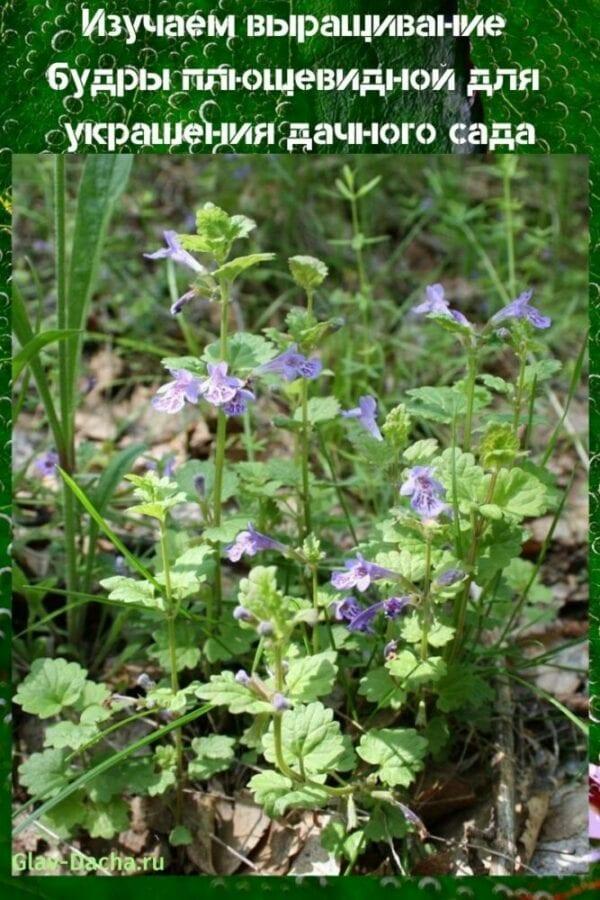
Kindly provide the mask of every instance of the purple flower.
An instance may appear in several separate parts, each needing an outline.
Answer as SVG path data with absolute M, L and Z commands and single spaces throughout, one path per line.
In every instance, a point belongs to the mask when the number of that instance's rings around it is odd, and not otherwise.
M 436 580 L 437 585 L 444 587 L 448 587 L 453 585 L 464 578 L 464 573 L 458 569 L 449 569 L 439 575 Z
M 450 308 L 449 312 L 456 322 L 468 328 L 472 328 L 471 324 L 464 314 L 457 310 L 451 309 Z
M 255 395 L 249 390 L 242 388 L 240 388 L 236 393 L 232 400 L 225 404 L 222 408 L 225 415 L 229 417 L 241 415 L 245 413 L 249 402 L 255 400 Z
M 390 570 L 381 567 L 364 559 L 361 554 L 357 554 L 356 558 L 345 561 L 345 567 L 346 571 L 334 572 L 331 577 L 331 583 L 337 590 L 347 590 L 355 587 L 358 591 L 363 592 L 370 586 L 371 582 L 390 577 L 394 579 L 395 573 Z
M 185 293 L 180 297 L 171 305 L 170 310 L 171 315 L 175 316 L 180 313 L 185 306 L 196 296 L 196 292 L 193 288 Z
M 392 597 L 384 601 L 383 602 L 383 611 L 387 619 L 395 619 L 404 611 L 405 607 L 411 603 L 410 598 L 406 596 L 400 597 Z
M 491 322 L 495 324 L 510 319 L 522 319 L 527 321 L 536 328 L 541 329 L 548 329 L 551 325 L 551 320 L 549 317 L 542 315 L 540 311 L 529 303 L 534 291 L 529 290 L 520 294 L 518 298 L 507 305 L 492 317 Z
M 359 403 L 358 407 L 342 412 L 342 416 L 345 418 L 357 419 L 360 424 L 377 440 L 382 441 L 383 438 L 376 421 L 377 409 L 377 403 L 374 397 L 367 395 L 359 398 Z
M 282 712 L 291 709 L 291 704 L 285 696 L 280 693 L 275 693 L 272 699 L 272 705 L 274 709 L 278 712 Z
M 431 313 L 440 314 L 449 314 L 449 302 L 446 300 L 444 288 L 440 283 L 435 284 L 426 286 L 426 297 L 424 301 L 418 305 L 412 308 L 412 312 L 417 315 L 426 315 Z
M 465 316 L 459 311 L 450 308 L 448 300 L 445 297 L 445 292 L 442 284 L 434 284 L 426 287 L 426 299 L 420 304 L 412 308 L 412 312 L 417 315 L 426 315 L 433 314 L 450 316 L 458 323 L 466 327 L 471 328 L 471 324 Z
M 158 259 L 169 258 L 178 263 L 186 266 L 198 274 L 207 273 L 205 267 L 198 262 L 195 258 L 182 247 L 175 231 L 171 230 L 167 230 L 163 232 L 166 246 L 152 253 L 145 253 L 144 256 L 149 259 Z
M 293 344 L 286 350 L 268 362 L 259 367 L 257 371 L 260 374 L 278 374 L 286 381 L 291 382 L 299 378 L 314 380 L 322 372 L 322 362 L 316 357 L 309 358 L 298 352 L 297 344 Z
M 254 617 L 250 610 L 242 606 L 236 606 L 233 611 L 233 618 L 238 621 L 242 621 L 247 622 L 252 621 Z
M 362 608 L 353 596 L 348 596 L 340 600 L 333 603 L 331 608 L 336 621 L 342 621 L 349 622 L 358 615 L 360 614 Z
M 264 550 L 275 549 L 283 552 L 287 549 L 283 544 L 255 530 L 252 523 L 248 523 L 248 529 L 239 533 L 236 538 L 235 542 L 231 544 L 225 549 L 229 560 L 233 562 L 238 562 L 244 554 L 251 557 Z
M 274 628 L 272 623 L 268 621 L 263 621 L 259 623 L 257 629 L 257 633 L 262 637 L 267 637 L 273 634 Z
M 244 382 L 237 377 L 228 375 L 228 363 L 223 361 L 216 364 L 208 364 L 208 377 L 202 380 L 199 390 L 205 400 L 217 407 L 226 405 L 234 400 L 240 388 L 243 388 Z
M 38 457 L 34 466 L 37 473 L 42 477 L 47 477 L 55 475 L 55 469 L 59 462 L 59 455 L 54 451 L 47 451 L 47 452 Z
M 198 402 L 201 381 L 185 370 L 169 370 L 175 379 L 161 387 L 152 401 L 152 405 L 156 410 L 170 414 L 174 414 L 182 410 L 186 401 L 193 404 Z
M 410 603 L 410 598 L 406 597 L 393 597 L 386 600 L 380 601 L 360 610 L 357 614 L 346 620 L 348 629 L 353 632 L 366 633 L 373 633 L 373 621 L 378 614 L 382 612 L 389 619 L 394 619 L 398 617 Z
M 415 466 L 409 472 L 409 476 L 400 489 L 400 495 L 411 497 L 410 504 L 412 509 L 425 519 L 435 518 L 448 509 L 447 505 L 443 501 L 446 491 L 442 484 L 433 477 L 434 468 L 426 466 Z
M 251 678 L 245 670 L 241 669 L 235 674 L 235 681 L 239 684 L 244 686 L 248 686 L 251 682 Z

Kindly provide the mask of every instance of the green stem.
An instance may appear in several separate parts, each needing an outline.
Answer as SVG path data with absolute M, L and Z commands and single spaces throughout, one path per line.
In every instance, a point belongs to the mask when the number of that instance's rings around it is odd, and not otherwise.
M 355 241 L 355 251 L 359 280 L 360 290 L 366 300 L 370 292 L 370 286 L 367 278 L 362 248 L 358 243 L 362 235 L 358 207 L 357 197 L 353 193 L 351 201 L 351 212 L 352 218 L 353 234 Z M 368 325 L 368 311 L 366 303 L 362 306 L 365 319 L 364 325 Z
M 315 615 L 315 621 L 312 634 L 313 649 L 313 653 L 319 653 L 319 647 L 318 622 L 319 617 L 318 594 L 318 587 L 317 566 L 312 566 L 311 583 L 312 602 Z M 330 640 L 332 639 L 331 628 L 329 628 L 330 634 Z
M 426 547 L 425 568 L 424 587 L 422 605 L 422 613 L 421 658 L 424 662 L 428 656 L 428 641 L 431 615 L 430 602 L 431 557 L 431 536 L 427 534 Z
M 68 321 L 68 306 L 66 268 L 66 203 L 65 158 L 62 154 L 54 157 L 55 258 L 57 291 L 57 318 L 59 330 L 66 329 Z M 61 467 L 70 475 L 74 475 L 75 465 L 73 415 L 70 402 L 69 377 L 69 343 L 65 341 L 58 341 L 58 362 L 60 411 L 62 443 L 58 448 Z M 66 586 L 69 594 L 74 594 L 78 591 L 77 544 L 77 513 L 75 499 L 69 487 L 63 482 L 62 490 L 64 522 L 66 565 Z M 67 611 L 67 625 L 70 642 L 75 645 L 79 642 L 83 623 L 83 610 L 76 608 Z
M 464 451 L 470 450 L 472 438 L 472 431 L 474 404 L 475 390 L 477 374 L 477 357 L 474 347 L 469 348 L 467 363 L 467 375 L 466 394 L 467 406 L 465 416 L 465 420 L 463 440 L 463 447 Z
M 520 423 L 521 413 L 522 408 L 525 383 L 525 378 L 526 360 L 525 353 L 520 354 L 519 371 L 513 419 L 513 429 L 515 436 L 517 436 Z
M 309 480 L 309 433 L 308 410 L 308 384 L 306 379 L 302 379 L 301 392 L 302 425 L 301 442 L 302 490 L 304 537 L 311 533 L 311 510 Z
M 449 657 L 453 659 L 461 645 L 464 633 L 466 614 L 471 585 L 474 579 L 472 571 L 476 561 L 479 543 L 485 522 L 479 515 L 473 515 L 473 535 L 467 561 L 467 568 L 470 573 L 455 611 L 455 626 L 456 630 Z M 492 502 L 499 472 L 497 468 L 492 474 L 487 494 L 484 503 L 488 504 Z
M 221 523 L 222 509 L 222 493 L 227 425 L 227 420 L 223 411 L 219 408 L 217 416 L 217 427 L 215 461 L 215 475 L 213 491 L 213 523 L 215 527 L 219 527 Z M 220 361 L 227 361 L 228 349 L 228 334 L 229 304 L 230 296 L 228 283 L 222 280 L 220 284 L 221 306 L 220 333 Z M 210 620 L 219 622 L 222 602 L 222 580 L 221 549 L 220 542 L 215 542 L 216 562 L 214 593 L 214 604 L 210 602 L 206 612 Z
M 165 594 L 167 606 L 167 613 L 166 617 L 168 646 L 169 652 L 171 689 L 174 695 L 179 692 L 179 683 L 177 665 L 176 619 L 178 609 L 173 599 L 171 581 L 170 564 L 167 543 L 167 533 L 165 523 L 161 520 L 160 527 L 160 544 L 165 584 Z M 176 752 L 176 775 L 177 779 L 176 794 L 176 810 L 175 814 L 176 826 L 181 823 L 183 808 L 183 742 L 182 729 L 175 729 L 174 737 Z

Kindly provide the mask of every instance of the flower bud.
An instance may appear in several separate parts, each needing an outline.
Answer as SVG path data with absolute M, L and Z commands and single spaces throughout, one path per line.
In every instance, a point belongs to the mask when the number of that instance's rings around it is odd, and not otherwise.
M 276 693 L 272 699 L 272 705 L 274 709 L 278 712 L 282 712 L 291 708 L 290 702 L 280 693 Z
M 251 678 L 245 670 L 241 669 L 235 674 L 235 681 L 239 684 L 247 686 L 251 683 Z
M 257 630 L 258 634 L 262 637 L 264 637 L 272 635 L 274 630 L 272 623 L 268 621 L 263 621 L 259 623 Z
M 233 611 L 233 617 L 235 620 L 247 622 L 252 621 L 253 617 L 252 613 L 246 608 L 242 606 L 236 606 Z

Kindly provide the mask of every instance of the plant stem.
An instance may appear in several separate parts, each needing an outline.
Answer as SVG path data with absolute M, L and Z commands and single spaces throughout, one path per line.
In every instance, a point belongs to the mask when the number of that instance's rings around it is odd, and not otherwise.
M 68 305 L 66 275 L 66 204 L 65 159 L 64 155 L 55 155 L 54 161 L 55 260 L 57 291 L 57 318 L 59 330 L 66 329 L 68 320 Z M 62 442 L 58 449 L 61 467 L 70 475 L 74 475 L 75 465 L 73 415 L 70 402 L 69 375 L 69 345 L 67 341 L 58 341 L 59 391 Z M 77 513 L 75 499 L 69 487 L 63 482 L 62 494 L 63 502 L 66 566 L 66 586 L 69 594 L 75 594 L 78 590 L 77 547 Z M 82 620 L 82 610 L 76 608 L 67 611 L 67 626 L 69 639 L 75 646 L 78 642 L 81 634 Z
M 521 352 L 519 359 L 519 372 L 517 385 L 517 389 L 515 397 L 515 403 L 513 419 L 513 429 L 515 436 L 517 436 L 520 422 L 525 382 L 526 357 L 524 352 Z
M 302 379 L 301 392 L 302 425 L 301 440 L 302 493 L 304 538 L 311 532 L 311 510 L 309 480 L 309 433 L 308 410 L 308 384 L 306 379 Z
M 485 520 L 480 516 L 476 514 L 472 516 L 473 524 L 472 528 L 473 534 L 466 567 L 471 570 L 455 611 L 455 625 L 456 631 L 450 653 L 450 659 L 454 658 L 462 642 L 464 632 L 466 613 L 471 586 L 474 580 L 472 570 L 476 560 L 479 542 L 482 534 L 482 524 Z M 487 504 L 492 503 L 499 471 L 495 469 L 490 480 L 490 485 L 484 503 Z
M 467 395 L 467 406 L 466 410 L 463 440 L 463 450 L 468 451 L 471 446 L 475 389 L 477 374 L 477 355 L 474 347 L 470 347 L 468 352 L 467 365 L 467 383 L 466 387 Z
M 213 523 L 215 527 L 219 527 L 221 523 L 222 505 L 222 492 L 227 424 L 227 419 L 224 412 L 219 407 L 217 415 L 217 427 L 215 461 L 215 474 L 213 492 Z M 228 328 L 230 295 L 228 283 L 222 280 L 220 284 L 221 306 L 220 333 L 220 361 L 227 361 L 228 347 Z M 211 601 L 206 612 L 210 620 L 218 622 L 220 618 L 222 599 L 222 575 L 220 542 L 215 542 L 216 558 L 214 593 L 214 605 Z
M 421 645 L 421 658 L 424 662 L 428 656 L 428 645 L 430 621 L 431 616 L 430 603 L 431 556 L 431 537 L 428 533 L 426 541 L 425 573 L 424 582 L 424 588 L 422 604 Z
M 167 543 L 167 535 L 165 523 L 161 520 L 160 527 L 160 544 L 165 583 L 165 591 L 167 606 L 166 620 L 167 624 L 167 635 L 169 652 L 171 689 L 174 695 L 179 692 L 179 684 L 177 666 L 176 619 L 178 610 L 173 601 L 170 572 L 170 566 Z M 177 729 L 174 733 L 174 737 L 176 752 L 176 771 L 177 775 L 176 798 L 176 810 L 175 817 L 178 826 L 181 822 L 183 807 L 183 746 L 182 729 Z
M 313 650 L 314 653 L 319 653 L 318 620 L 319 609 L 318 602 L 318 587 L 317 566 L 313 564 L 311 575 L 311 588 L 313 608 L 316 615 L 316 620 L 314 625 L 312 634 Z M 332 638 L 331 631 L 331 627 L 329 624 L 330 638 Z

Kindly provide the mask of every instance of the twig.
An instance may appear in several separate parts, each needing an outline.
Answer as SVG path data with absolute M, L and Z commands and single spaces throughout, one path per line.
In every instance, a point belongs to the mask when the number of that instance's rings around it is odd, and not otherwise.
M 500 765 L 499 782 L 496 800 L 496 845 L 499 851 L 491 865 L 490 874 L 497 876 L 508 876 L 514 874 L 516 853 L 515 788 L 515 777 L 513 761 L 515 752 L 513 726 L 512 722 L 514 712 L 510 684 L 507 678 L 500 676 L 497 680 L 499 724 L 498 744 L 500 752 Z

